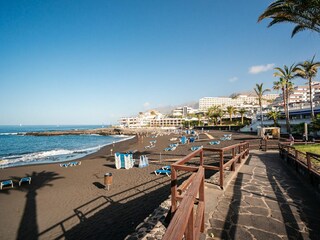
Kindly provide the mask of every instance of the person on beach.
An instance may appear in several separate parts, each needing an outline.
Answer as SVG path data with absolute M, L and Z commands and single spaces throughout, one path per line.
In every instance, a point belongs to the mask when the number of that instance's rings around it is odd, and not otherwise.
M 292 134 L 289 135 L 290 146 L 292 146 L 294 143 L 294 138 Z

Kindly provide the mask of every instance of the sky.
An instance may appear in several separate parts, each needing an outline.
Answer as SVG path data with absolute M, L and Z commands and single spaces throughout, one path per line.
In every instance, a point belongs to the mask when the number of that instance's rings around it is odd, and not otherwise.
M 320 37 L 318 33 L 304 31 L 291 38 L 292 24 L 282 24 L 267 28 L 270 19 L 257 23 L 258 17 L 272 1 L 268 0 L 178 0 L 44 0 L 1 0 L 0 8 L 0 125 L 77 124 L 115 124 L 120 117 L 133 116 L 149 109 L 171 105 L 182 105 L 187 102 L 196 101 L 203 97 L 228 96 L 235 92 L 252 90 L 256 83 L 262 83 L 269 89 L 277 78 L 273 77 L 274 67 L 282 67 L 310 59 L 316 54 L 316 60 L 320 60 Z M 296 80 L 295 84 L 304 84 L 304 80 Z

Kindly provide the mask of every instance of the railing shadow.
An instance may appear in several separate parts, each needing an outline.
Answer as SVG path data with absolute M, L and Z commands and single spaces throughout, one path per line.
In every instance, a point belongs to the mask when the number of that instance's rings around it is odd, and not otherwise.
M 303 187 L 297 178 L 290 172 L 278 161 L 278 157 L 276 153 L 268 153 L 268 155 L 260 154 L 257 156 L 261 162 L 254 162 L 253 159 L 248 158 L 244 166 L 246 169 L 238 173 L 236 179 L 234 180 L 232 189 L 227 189 L 224 194 L 223 201 L 219 202 L 216 214 L 216 219 L 213 219 L 214 223 L 214 229 L 211 229 L 214 235 L 223 239 L 236 239 L 240 236 L 245 236 L 251 228 L 259 230 L 260 226 L 265 233 L 261 232 L 258 234 L 267 234 L 264 236 L 273 236 L 268 234 L 284 231 L 288 239 L 303 239 L 307 236 L 301 233 L 304 231 L 301 221 L 306 225 L 310 239 L 318 239 L 320 235 L 319 224 L 319 218 L 320 210 L 314 198 L 313 193 Z M 262 205 L 264 201 L 268 206 L 272 215 L 263 215 L 266 210 Z M 262 221 L 265 217 L 265 222 L 271 225 L 267 226 L 259 225 L 258 221 Z M 249 164 L 254 166 L 252 174 L 248 167 Z M 265 188 L 259 188 L 261 182 Z M 248 224 L 248 229 L 241 226 Z M 272 233 L 272 228 L 279 228 L 274 231 Z M 228 213 L 219 210 L 220 207 Z M 258 210 L 261 203 L 262 210 Z M 250 212 L 254 215 L 250 218 Z M 251 212 L 253 206 L 255 211 Z M 254 219 L 257 219 L 257 224 Z M 245 219 L 248 219 L 248 223 Z
M 96 197 L 80 206 L 75 209 L 73 214 L 38 234 L 37 238 L 52 238 L 53 235 L 55 239 L 123 239 L 128 235 L 134 232 L 137 225 L 143 222 L 145 218 L 169 196 L 170 192 L 170 179 L 166 176 L 159 176 L 159 178 L 154 180 L 148 181 L 133 187 L 109 196 L 103 195 Z M 149 231 L 153 226 L 149 224 L 148 227 Z M 129 194 L 134 190 L 134 193 Z

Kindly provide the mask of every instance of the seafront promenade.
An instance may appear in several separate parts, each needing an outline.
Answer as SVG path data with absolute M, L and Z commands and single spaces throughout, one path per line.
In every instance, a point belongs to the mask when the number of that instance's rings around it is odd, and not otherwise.
M 207 222 L 206 231 L 206 237 L 202 236 L 205 240 L 214 239 L 314 239 L 320 239 L 320 201 L 313 190 L 295 174 L 288 167 L 280 158 L 278 151 L 265 152 L 253 150 L 250 154 L 248 158 L 241 167 L 236 175 L 222 194 L 218 197 L 218 201 L 213 209 L 207 209 L 207 211 L 212 211 Z M 214 201 L 216 197 L 214 193 L 212 197 L 208 196 L 206 202 Z

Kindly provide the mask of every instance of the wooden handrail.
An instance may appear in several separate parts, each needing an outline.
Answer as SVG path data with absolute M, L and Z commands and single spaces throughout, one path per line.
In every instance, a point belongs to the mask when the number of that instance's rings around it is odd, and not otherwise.
M 204 227 L 204 168 L 200 166 L 190 186 L 182 200 L 173 217 L 169 225 L 163 238 L 163 240 L 181 240 L 185 235 L 185 239 L 190 240 L 197 239 Z M 194 212 L 194 203 L 198 195 L 199 192 L 199 204 L 195 215 Z M 194 219 L 194 215 L 196 216 Z
M 309 152 L 305 153 L 295 149 L 294 146 L 290 146 L 290 143 L 286 142 L 282 143 L 279 143 L 279 148 L 280 154 L 283 150 L 284 151 L 286 156 L 290 155 L 290 156 L 293 160 L 295 162 L 308 170 L 309 174 L 311 174 L 311 173 L 320 177 L 320 173 L 315 169 L 313 167 L 311 162 L 311 158 L 320 158 L 320 155 L 318 154 L 311 153 Z M 305 156 L 305 161 L 304 161 L 298 157 L 301 155 Z
M 224 169 L 230 166 L 233 172 L 235 168 L 236 161 L 239 161 L 249 154 L 249 143 L 247 142 L 236 144 L 221 149 L 213 148 L 201 148 L 184 157 L 171 165 L 171 211 L 173 217 L 163 239 L 180 239 L 184 236 L 185 239 L 199 239 L 200 232 L 204 231 L 204 171 L 207 169 L 220 171 L 220 187 L 223 188 Z M 214 166 L 204 165 L 204 151 L 213 152 L 217 152 L 219 157 L 219 166 Z M 183 171 L 192 172 L 191 176 L 178 187 L 177 171 Z M 199 155 L 200 157 L 198 166 L 184 165 Z M 227 151 L 231 151 L 232 159 L 225 162 L 224 156 Z M 193 213 L 195 201 L 197 204 L 197 214 Z M 196 199 L 198 193 L 200 199 Z

